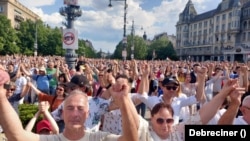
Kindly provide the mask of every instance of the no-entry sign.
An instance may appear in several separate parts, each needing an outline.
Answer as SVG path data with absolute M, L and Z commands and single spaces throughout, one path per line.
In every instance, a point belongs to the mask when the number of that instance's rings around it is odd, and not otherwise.
M 64 29 L 63 32 L 63 48 L 66 49 L 78 49 L 78 35 L 76 30 L 74 29 Z

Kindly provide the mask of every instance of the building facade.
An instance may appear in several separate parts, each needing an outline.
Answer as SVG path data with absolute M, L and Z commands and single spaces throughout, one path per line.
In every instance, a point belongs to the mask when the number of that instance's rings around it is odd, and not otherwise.
M 185 8 L 182 13 L 180 13 L 178 21 L 176 27 L 176 51 L 181 60 L 205 61 L 208 60 L 220 61 L 224 60 L 231 61 L 236 61 L 245 62 L 250 59 L 250 0 L 222 0 L 216 9 L 200 14 L 197 13 L 192 0 L 188 0 Z
M 0 0 L 0 14 L 5 15 L 11 22 L 12 27 L 18 29 L 21 22 L 26 20 L 29 19 L 33 21 L 36 21 L 40 19 L 40 17 L 29 9 L 16 0 Z

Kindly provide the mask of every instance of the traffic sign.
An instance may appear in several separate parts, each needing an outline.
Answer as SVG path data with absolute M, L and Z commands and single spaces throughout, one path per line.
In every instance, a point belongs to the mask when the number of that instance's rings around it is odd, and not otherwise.
M 74 29 L 64 29 L 63 32 L 63 48 L 66 49 L 78 49 L 78 35 L 76 30 Z

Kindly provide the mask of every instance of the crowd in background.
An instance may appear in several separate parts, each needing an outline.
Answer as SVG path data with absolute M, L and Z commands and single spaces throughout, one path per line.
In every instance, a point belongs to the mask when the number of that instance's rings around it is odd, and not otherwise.
M 65 57 L 55 56 L 39 56 L 35 57 L 31 56 L 14 55 L 8 56 L 0 56 L 0 63 L 2 67 L 8 74 L 10 78 L 9 82 L 4 84 L 7 99 L 19 115 L 18 106 L 22 103 L 39 105 L 39 110 L 30 121 L 25 130 L 31 131 L 34 125 L 38 134 L 62 134 L 65 128 L 65 123 L 62 114 L 65 99 L 77 88 L 88 95 L 89 115 L 83 125 L 85 130 L 92 132 L 104 131 L 117 135 L 124 135 L 122 118 L 123 114 L 117 105 L 118 100 L 113 97 L 110 89 L 115 85 L 126 78 L 129 89 L 129 95 L 138 114 L 138 139 L 143 141 L 152 139 L 156 141 L 169 138 L 170 131 L 167 131 L 168 125 L 173 126 L 176 132 L 170 139 L 180 140 L 181 134 L 180 125 L 191 124 L 239 124 L 250 125 L 250 107 L 249 84 L 250 61 L 245 63 L 222 61 L 207 61 L 201 62 L 183 61 L 161 60 L 145 61 L 147 60 L 130 60 L 92 59 L 81 56 L 75 60 L 75 67 L 70 68 L 65 61 Z M 36 126 L 35 123 L 41 113 L 43 118 Z M 150 119 L 146 119 L 146 111 L 150 111 L 151 115 Z M 208 112 L 204 112 L 206 107 L 212 110 Z M 167 109 L 168 114 L 161 109 Z M 147 131 L 152 135 L 147 137 Z M 148 120 L 150 120 L 151 125 L 148 125 Z M 167 126 L 164 126 L 166 121 Z M 3 129 L 1 132 L 5 133 Z

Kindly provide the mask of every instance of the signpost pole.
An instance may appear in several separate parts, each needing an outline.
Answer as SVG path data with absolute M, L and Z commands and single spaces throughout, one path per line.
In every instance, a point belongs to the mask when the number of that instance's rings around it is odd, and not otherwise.
M 76 17 L 80 17 L 82 13 L 82 12 L 79 5 L 77 0 L 64 0 L 64 4 L 67 5 L 67 6 L 60 9 L 60 13 L 61 15 L 66 17 L 67 23 L 65 23 L 65 24 L 67 28 L 66 30 L 63 30 L 63 48 L 67 49 L 66 50 L 65 58 L 66 62 L 68 65 L 69 69 L 75 68 L 76 62 L 76 60 L 78 56 L 75 52 L 76 49 L 78 49 L 78 38 L 76 30 L 74 28 L 74 20 L 76 20 Z

